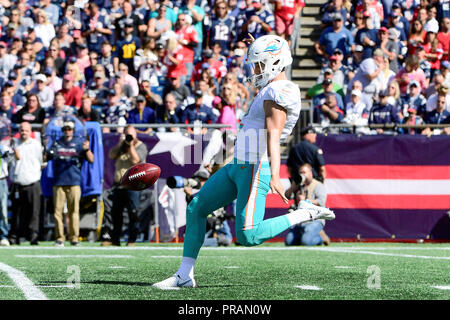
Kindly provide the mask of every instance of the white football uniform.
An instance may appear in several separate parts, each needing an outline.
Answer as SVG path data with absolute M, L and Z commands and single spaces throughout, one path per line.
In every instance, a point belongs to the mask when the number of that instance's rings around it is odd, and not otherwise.
M 299 86 L 288 80 L 279 80 L 270 83 L 259 91 L 252 104 L 248 112 L 243 118 L 241 122 L 243 126 L 238 132 L 234 149 L 234 155 L 238 160 L 252 163 L 256 163 L 260 161 L 268 161 L 267 150 L 267 136 L 265 128 L 265 120 L 264 101 L 269 100 L 273 101 L 280 106 L 286 109 L 287 113 L 286 121 L 281 136 L 281 143 L 290 135 L 298 120 L 301 108 L 301 96 Z

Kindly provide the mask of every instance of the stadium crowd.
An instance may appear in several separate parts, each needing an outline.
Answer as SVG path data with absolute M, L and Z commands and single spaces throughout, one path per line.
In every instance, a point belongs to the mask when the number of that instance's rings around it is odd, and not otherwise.
M 445 0 L 411 0 L 407 1 L 369 0 L 356 1 L 344 0 L 330 0 L 321 7 L 322 20 L 320 37 L 314 46 L 318 59 L 322 67 L 317 86 L 310 89 L 306 95 L 313 100 L 314 114 L 314 122 L 325 126 L 338 123 L 363 125 L 368 124 L 406 124 L 410 125 L 433 124 L 450 124 L 450 69 L 449 54 L 450 32 L 450 9 L 449 2 Z M 448 128 L 433 130 L 428 127 L 424 129 L 410 129 L 400 128 L 395 132 L 409 134 L 450 134 Z M 359 128 L 360 133 L 371 133 L 368 128 Z M 382 128 L 377 128 L 373 133 L 385 133 Z

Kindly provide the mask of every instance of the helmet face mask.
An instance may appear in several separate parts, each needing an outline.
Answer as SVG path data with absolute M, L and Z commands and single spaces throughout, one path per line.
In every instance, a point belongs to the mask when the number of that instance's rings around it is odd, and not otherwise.
M 282 72 L 284 68 L 292 63 L 292 58 L 289 46 L 286 40 L 278 36 L 272 35 L 267 35 L 259 38 L 254 41 L 249 48 L 246 63 L 250 65 L 253 72 L 252 76 L 248 77 L 247 79 L 254 87 L 261 88 L 265 86 L 272 80 Z

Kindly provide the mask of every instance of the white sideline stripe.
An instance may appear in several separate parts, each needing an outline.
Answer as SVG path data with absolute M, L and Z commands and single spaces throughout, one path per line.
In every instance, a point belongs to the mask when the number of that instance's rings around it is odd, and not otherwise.
M 171 246 L 145 247 L 89 247 L 62 248 L 51 246 L 46 247 L 44 246 L 21 246 L 19 247 L 0 247 L 0 251 L 3 250 L 57 250 L 61 253 L 63 250 L 78 251 L 88 250 L 92 251 L 155 251 L 162 250 L 166 251 L 171 250 L 175 250 L 183 251 L 183 246 L 175 247 Z M 295 251 L 304 250 L 311 250 L 311 247 L 294 246 L 286 247 L 281 247 L 202 247 L 201 251 L 213 251 L 217 250 L 222 251 L 226 250 L 249 251 L 280 251 L 291 250 Z M 426 251 L 441 250 L 450 250 L 450 247 L 370 247 L 338 246 L 336 245 L 332 247 L 336 249 L 357 250 L 382 250 L 380 251 L 389 250 L 422 250 Z M 317 247 L 313 250 L 327 250 L 323 247 Z
M 28 278 L 26 276 L 23 272 L 1 262 L 0 263 L 0 270 L 6 273 L 8 276 L 23 293 L 27 300 L 48 300 L 44 293 L 36 287 L 32 281 Z
M 346 266 L 335 266 L 335 268 L 340 269 L 350 269 L 354 267 Z
M 414 255 L 406 254 L 388 253 L 380 252 L 376 252 L 361 250 L 356 250 L 336 249 L 321 249 L 320 251 L 334 252 L 339 253 L 349 253 L 368 254 L 372 255 L 389 256 L 397 257 L 416 258 L 424 259 L 437 260 L 450 260 L 450 257 L 427 256 Z M 310 250 L 315 250 L 314 248 L 310 248 Z
M 378 194 L 401 195 L 450 195 L 450 180 L 397 180 L 375 179 L 326 179 L 325 185 L 327 189 L 327 194 Z
M 450 285 L 448 286 L 431 286 L 431 287 L 443 290 L 450 290 Z
M 66 258 L 109 258 L 113 259 L 126 258 L 134 258 L 133 256 L 127 255 L 15 255 L 15 257 L 22 258 L 48 258 L 52 259 L 53 258 L 57 259 Z
M 320 287 L 308 285 L 299 285 L 294 287 L 297 288 L 304 290 L 312 290 L 316 291 L 323 290 Z

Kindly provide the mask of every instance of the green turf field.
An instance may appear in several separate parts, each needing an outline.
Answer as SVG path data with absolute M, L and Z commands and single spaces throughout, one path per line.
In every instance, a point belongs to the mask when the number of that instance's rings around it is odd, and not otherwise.
M 251 300 L 370 299 L 415 299 L 426 300 L 431 299 L 450 300 L 450 244 L 334 243 L 328 247 L 286 247 L 282 244 L 271 243 L 252 248 L 237 247 L 221 248 L 202 248 L 195 272 L 199 288 L 164 291 L 150 287 L 153 283 L 165 279 L 177 270 L 182 255 L 181 244 L 138 244 L 135 248 L 119 247 L 100 247 L 98 243 L 82 243 L 81 247 L 56 248 L 50 243 L 42 243 L 36 247 L 21 245 L 0 249 L 0 299 L 20 299 L 47 298 L 51 300 L 79 299 L 83 300 L 136 299 L 187 300 L 191 299 L 210 300 Z

